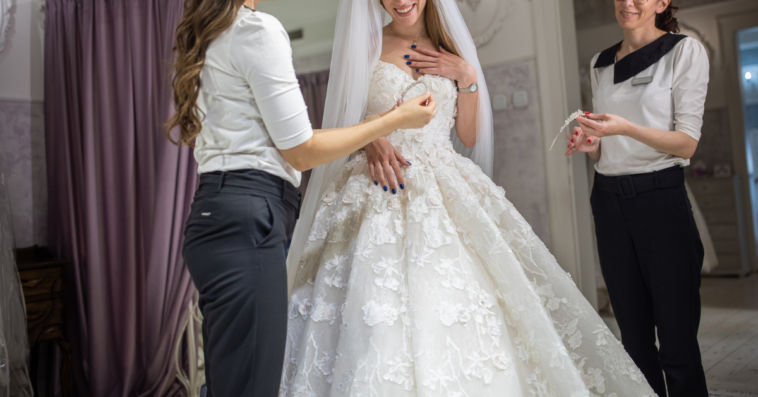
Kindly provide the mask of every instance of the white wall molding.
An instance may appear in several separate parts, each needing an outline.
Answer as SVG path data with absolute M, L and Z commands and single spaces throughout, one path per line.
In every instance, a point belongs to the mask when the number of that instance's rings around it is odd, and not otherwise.
M 44 103 L 44 100 L 35 99 L 21 98 L 15 98 L 0 96 L 0 102 L 8 102 L 21 103 L 42 104 Z
M 12 5 L 10 0 L 0 0 L 0 52 L 2 52 L 5 47 L 6 42 L 8 38 L 8 34 L 10 30 L 11 12 Z
M 581 101 L 580 97 L 575 25 L 573 15 L 573 4 L 571 0 L 541 0 L 532 2 L 534 35 L 541 106 L 541 116 L 547 176 L 548 198 L 552 252 L 565 270 L 569 272 L 584 295 L 593 306 L 597 308 L 597 296 L 594 267 L 596 252 L 593 236 L 591 212 L 589 206 L 589 185 L 586 169 L 586 157 L 579 155 L 565 158 L 562 144 L 552 151 L 548 148 L 567 115 L 579 108 Z

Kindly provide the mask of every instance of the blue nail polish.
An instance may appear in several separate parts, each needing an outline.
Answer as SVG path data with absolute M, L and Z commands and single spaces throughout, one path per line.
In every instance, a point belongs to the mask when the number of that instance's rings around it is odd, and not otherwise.
M 412 62 L 409 61 L 405 63 L 408 65 L 411 65 Z
M 374 181 L 375 185 L 379 186 L 378 185 L 378 181 Z
M 394 194 L 396 194 L 396 190 L 394 187 L 392 190 L 393 195 Z
M 409 55 L 405 55 L 404 58 L 408 59 L 409 57 Z
M 400 188 L 404 190 L 404 184 L 400 184 Z
M 419 69 L 416 69 L 416 72 L 419 72 Z
M 388 191 L 388 187 L 387 186 L 383 186 L 384 191 L 387 192 Z
M 412 45 L 413 50 L 414 49 L 418 47 L 416 45 Z
M 440 46 L 440 47 L 444 49 L 444 47 L 441 43 Z
M 409 161 L 405 161 L 410 165 L 412 165 Z

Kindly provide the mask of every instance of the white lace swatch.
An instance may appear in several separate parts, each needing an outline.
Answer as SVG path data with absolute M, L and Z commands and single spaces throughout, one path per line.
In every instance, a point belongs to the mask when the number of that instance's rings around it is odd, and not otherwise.
M 565 128 L 573 121 L 577 118 L 583 115 L 585 113 L 581 110 L 577 110 L 576 112 L 572 113 L 569 117 L 564 123 L 559 132 L 554 139 L 551 145 L 550 149 L 551 151 L 557 139 Z

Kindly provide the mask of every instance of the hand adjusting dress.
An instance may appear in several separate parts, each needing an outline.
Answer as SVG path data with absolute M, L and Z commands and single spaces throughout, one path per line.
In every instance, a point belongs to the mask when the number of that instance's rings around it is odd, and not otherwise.
M 365 155 L 361 152 L 351 159 L 323 195 L 297 272 L 289 307 L 287 346 L 280 396 L 468 396 L 473 397 L 496 396 L 637 397 L 654 395 L 644 378 L 619 343 L 521 215 L 505 197 L 505 191 L 493 183 L 472 161 L 454 152 L 449 133 L 455 122 L 457 93 L 452 80 L 427 74 L 416 81 L 393 64 L 379 62 L 372 76 L 366 116 L 389 110 L 402 94 L 406 100 L 430 89 L 438 104 L 438 114 L 424 129 L 398 130 L 387 138 L 413 165 L 405 169 L 406 188 L 395 195 L 382 191 L 370 178 Z

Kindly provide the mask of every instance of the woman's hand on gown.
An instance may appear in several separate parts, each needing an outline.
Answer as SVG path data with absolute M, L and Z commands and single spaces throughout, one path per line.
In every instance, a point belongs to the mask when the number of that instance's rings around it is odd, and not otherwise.
M 386 138 L 382 137 L 375 140 L 364 147 L 371 176 L 376 185 L 381 184 L 385 191 L 392 191 L 395 195 L 398 186 L 404 190 L 405 183 L 401 167 L 408 167 L 410 164 Z M 403 101 L 399 100 L 393 110 L 402 105 Z M 380 115 L 373 115 L 366 119 L 367 122 Z
M 390 142 L 385 138 L 379 138 L 374 141 L 365 147 L 368 165 L 371 176 L 375 184 L 381 184 L 385 191 L 391 190 L 394 195 L 397 191 L 397 188 L 404 189 L 405 183 L 401 167 L 406 167 L 410 165 Z

